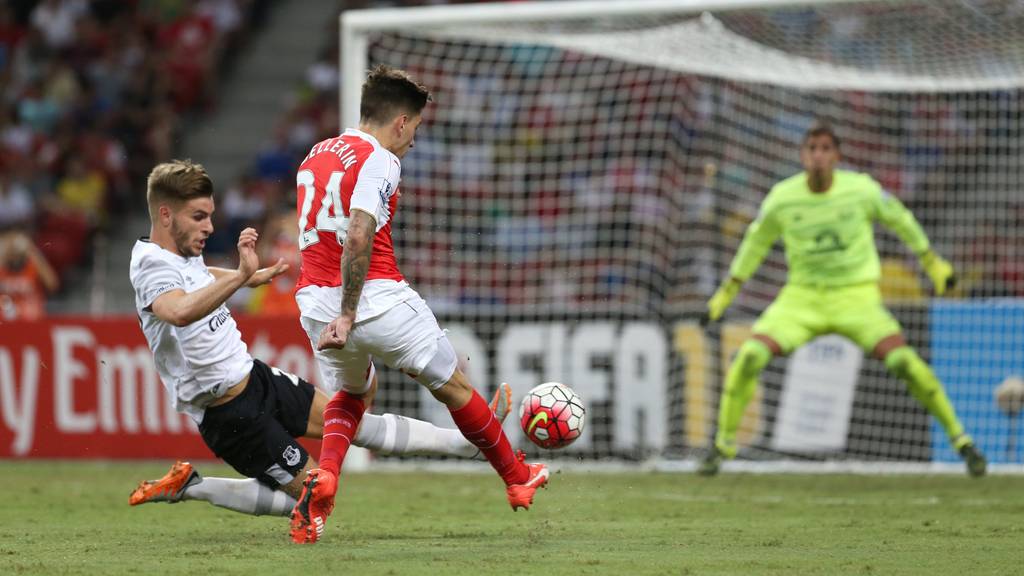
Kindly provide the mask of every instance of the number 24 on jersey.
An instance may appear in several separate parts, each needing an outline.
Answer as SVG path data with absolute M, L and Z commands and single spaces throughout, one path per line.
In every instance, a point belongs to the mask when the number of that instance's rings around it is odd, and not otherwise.
M 341 183 L 344 175 L 344 171 L 332 172 L 320 201 L 320 207 L 316 214 L 314 221 L 310 222 L 310 214 L 317 195 L 314 172 L 304 169 L 297 174 L 297 184 L 302 194 L 300 214 L 298 218 L 300 250 L 304 250 L 308 247 L 320 241 L 319 232 L 333 232 L 340 245 L 344 243 L 349 224 L 349 217 L 344 215 L 340 194 Z

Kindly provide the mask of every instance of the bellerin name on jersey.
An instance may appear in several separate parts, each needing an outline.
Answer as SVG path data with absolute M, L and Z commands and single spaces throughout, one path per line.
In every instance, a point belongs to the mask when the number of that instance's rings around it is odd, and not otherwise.
M 336 154 L 346 170 L 357 161 L 355 151 L 351 149 L 351 145 L 342 141 L 340 136 L 332 139 L 324 141 L 314 146 L 306 157 L 304 161 L 308 160 L 314 156 L 324 152 L 328 152 Z

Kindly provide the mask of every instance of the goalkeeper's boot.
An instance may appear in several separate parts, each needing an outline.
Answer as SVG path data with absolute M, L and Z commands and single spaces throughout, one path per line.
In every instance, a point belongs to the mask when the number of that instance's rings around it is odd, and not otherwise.
M 180 501 L 188 487 L 202 481 L 201 477 L 190 463 L 178 461 L 171 468 L 161 479 L 142 481 L 129 497 L 129 505 L 134 506 L 151 502 L 164 502 L 175 503 Z
M 698 466 L 697 471 L 698 475 L 709 477 L 717 475 L 720 470 L 721 464 L 725 457 L 718 448 L 712 447 L 706 454 Z
M 528 510 L 533 501 L 534 494 L 538 488 L 546 486 L 549 476 L 549 471 L 546 465 L 539 463 L 527 464 L 529 471 L 529 477 L 527 481 L 521 484 L 513 484 L 507 486 L 507 494 L 509 502 L 514 512 L 521 508 Z M 525 456 L 521 451 L 517 454 L 517 458 L 521 461 L 525 461 Z
M 312 469 L 303 483 L 304 488 L 291 514 L 290 532 L 293 542 L 300 544 L 315 544 L 324 531 L 327 518 L 333 510 L 335 496 L 337 489 L 337 477 L 329 471 L 320 469 Z
M 961 446 L 958 450 L 966 464 L 969 475 L 973 477 L 981 477 L 985 475 L 987 470 L 987 462 L 984 456 L 972 441 L 968 441 Z

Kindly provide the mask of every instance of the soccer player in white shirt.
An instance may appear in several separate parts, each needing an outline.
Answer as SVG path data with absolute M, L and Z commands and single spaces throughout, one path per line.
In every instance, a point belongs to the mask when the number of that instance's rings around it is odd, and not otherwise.
M 402 71 L 380 66 L 371 71 L 361 90 L 360 126 L 314 145 L 297 171 L 297 206 L 302 266 L 296 294 L 302 324 L 310 338 L 327 385 L 339 390 L 327 405 L 320 468 L 307 475 L 306 487 L 292 515 L 292 540 L 298 543 L 315 543 L 333 507 L 342 461 L 377 384 L 372 358 L 405 372 L 430 390 L 436 399 L 445 404 L 459 430 L 481 450 L 506 485 L 506 495 L 513 510 L 530 507 L 536 489 L 547 482 L 549 471 L 543 464 L 527 464 L 512 449 L 499 423 L 457 364 L 455 352 L 425 301 L 408 285 L 398 268 L 391 235 L 391 221 L 398 209 L 401 159 L 412 146 L 423 108 L 430 99 L 429 91 Z
M 189 463 L 178 462 L 162 480 L 142 482 L 128 500 L 133 505 L 157 501 L 200 500 L 248 514 L 286 515 L 293 509 L 307 473 L 317 465 L 295 438 L 321 438 L 327 396 L 308 382 L 251 358 L 225 302 L 238 288 L 266 283 L 288 269 L 282 261 L 260 270 L 255 245 L 259 235 L 250 227 L 241 232 L 238 243 L 239 263 L 237 271 L 206 267 L 201 253 L 212 230 L 213 186 L 203 166 L 186 161 L 173 161 L 156 166 L 149 177 L 147 197 L 152 224 L 150 237 L 139 240 L 133 248 L 130 272 L 140 324 L 154 356 L 156 368 L 177 409 L 194 418 L 204 441 L 215 454 L 249 479 L 202 478 Z M 356 445 L 388 453 L 427 453 L 471 457 L 478 452 L 457 430 L 439 428 L 424 422 L 385 413 L 381 416 L 366 415 L 354 439 Z M 493 403 L 499 419 L 507 415 L 511 391 L 503 384 Z

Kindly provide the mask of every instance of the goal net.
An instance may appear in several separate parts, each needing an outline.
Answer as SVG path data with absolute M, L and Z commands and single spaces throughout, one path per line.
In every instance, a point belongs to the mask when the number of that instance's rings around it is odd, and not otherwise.
M 912 253 L 887 231 L 877 231 L 886 304 L 902 323 L 908 339 L 934 367 L 968 429 L 994 462 L 1021 462 L 1016 415 L 998 408 L 996 388 L 1024 370 L 1024 198 L 1021 177 L 1021 88 L 1024 84 L 1024 8 L 1019 2 L 982 0 L 883 2 L 634 1 L 557 2 L 350 12 L 343 17 L 343 112 L 349 125 L 365 69 L 379 63 L 406 69 L 435 93 L 414 148 L 404 160 L 401 209 L 395 221 L 396 248 L 405 274 L 430 304 L 464 358 L 473 383 L 484 392 L 507 380 L 518 398 L 541 381 L 561 381 L 573 387 L 588 404 L 587 428 L 580 442 L 547 458 L 683 459 L 709 446 L 725 366 L 786 279 L 781 247 L 777 246 L 719 324 L 704 328 L 696 322 L 772 184 L 799 171 L 798 146 L 804 131 L 818 118 L 832 122 L 842 139 L 843 167 L 870 173 L 915 213 L 938 251 L 955 264 L 960 282 L 950 296 L 936 300 Z M 956 461 L 943 433 L 883 365 L 840 337 L 826 337 L 769 366 L 745 417 L 740 439 L 746 459 Z M 452 425 L 444 409 L 408 379 L 386 372 L 376 407 Z M 516 429 L 515 412 L 506 427 L 514 444 L 536 452 Z

